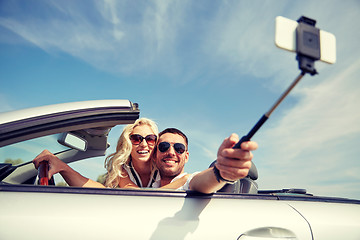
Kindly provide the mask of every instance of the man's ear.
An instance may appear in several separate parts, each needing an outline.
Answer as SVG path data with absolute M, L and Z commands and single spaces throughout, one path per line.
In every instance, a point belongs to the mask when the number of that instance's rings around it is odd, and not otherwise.
M 187 163 L 189 158 L 189 153 L 190 152 L 186 151 L 185 159 L 185 163 Z

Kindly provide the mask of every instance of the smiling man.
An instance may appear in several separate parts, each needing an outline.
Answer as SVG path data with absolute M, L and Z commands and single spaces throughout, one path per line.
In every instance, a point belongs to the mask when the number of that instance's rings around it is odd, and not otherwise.
M 184 133 L 177 129 L 173 128 L 167 128 L 159 134 L 159 140 L 156 148 L 153 153 L 155 163 L 160 173 L 160 178 L 154 183 L 153 187 L 161 187 L 181 178 L 187 178 L 187 180 L 180 190 L 193 190 L 205 193 L 212 193 L 222 188 L 227 183 L 233 183 L 238 180 L 247 176 L 251 165 L 251 161 L 253 156 L 251 152 L 252 151 L 257 149 L 257 143 L 251 141 L 242 143 L 241 149 L 233 149 L 232 147 L 239 141 L 239 137 L 235 134 L 233 134 L 228 138 L 225 139 L 219 148 L 216 162 L 214 166 L 201 172 L 197 172 L 192 174 L 188 174 L 184 173 L 184 169 L 185 163 L 189 161 L 188 143 L 188 139 Z
M 158 178 L 156 187 L 164 186 L 168 184 L 172 181 L 180 178 L 186 175 L 184 172 L 184 168 L 185 164 L 188 160 L 189 156 L 189 152 L 187 151 L 188 141 L 187 137 L 180 130 L 173 128 L 169 128 L 162 131 L 159 135 L 159 139 L 158 144 L 154 152 L 154 157 L 155 163 L 160 172 L 161 178 L 160 183 Z

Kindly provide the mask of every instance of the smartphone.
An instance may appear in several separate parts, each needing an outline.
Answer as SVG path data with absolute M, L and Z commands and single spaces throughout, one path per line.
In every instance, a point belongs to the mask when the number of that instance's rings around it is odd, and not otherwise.
M 275 20 L 275 43 L 277 47 L 293 52 L 296 52 L 296 29 L 298 25 L 298 22 L 281 16 L 277 16 Z M 336 62 L 336 40 L 335 36 L 331 33 L 321 30 L 320 31 L 320 60 L 327 63 L 332 64 Z

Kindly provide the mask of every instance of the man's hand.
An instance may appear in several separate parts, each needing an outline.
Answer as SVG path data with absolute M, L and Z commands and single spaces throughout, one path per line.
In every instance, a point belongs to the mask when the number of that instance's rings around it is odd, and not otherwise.
M 244 142 L 241 145 L 241 149 L 235 149 L 231 148 L 240 140 L 237 134 L 232 134 L 230 137 L 225 139 L 221 145 L 218 151 L 217 158 L 215 165 L 218 170 L 219 170 L 221 177 L 227 180 L 234 181 L 241 179 L 247 176 L 250 168 L 251 168 L 251 161 L 253 157 L 252 151 L 256 150 L 258 146 L 257 143 L 252 141 Z
M 215 165 L 223 179 L 231 181 L 235 181 L 247 176 L 250 168 L 251 168 L 251 161 L 253 157 L 251 151 L 256 150 L 258 146 L 257 143 L 250 141 L 241 143 L 241 149 L 235 149 L 231 148 L 239 141 L 239 136 L 233 133 L 230 137 L 225 139 L 219 148 Z M 218 176 L 216 176 L 213 168 L 211 167 L 197 174 L 191 179 L 190 184 L 190 190 L 192 190 L 204 193 L 212 193 L 217 191 L 223 187 L 227 183 L 224 181 L 218 180 Z

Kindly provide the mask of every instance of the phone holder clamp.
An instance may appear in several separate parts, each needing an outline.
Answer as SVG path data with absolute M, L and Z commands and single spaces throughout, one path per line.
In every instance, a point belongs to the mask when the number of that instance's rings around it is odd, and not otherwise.
M 296 29 L 296 51 L 297 55 L 296 58 L 299 64 L 299 68 L 302 72 L 307 73 L 314 75 L 318 73 L 314 66 L 314 62 L 320 59 L 320 30 L 315 27 L 316 22 L 317 21 L 303 16 L 298 19 L 298 25 Z

